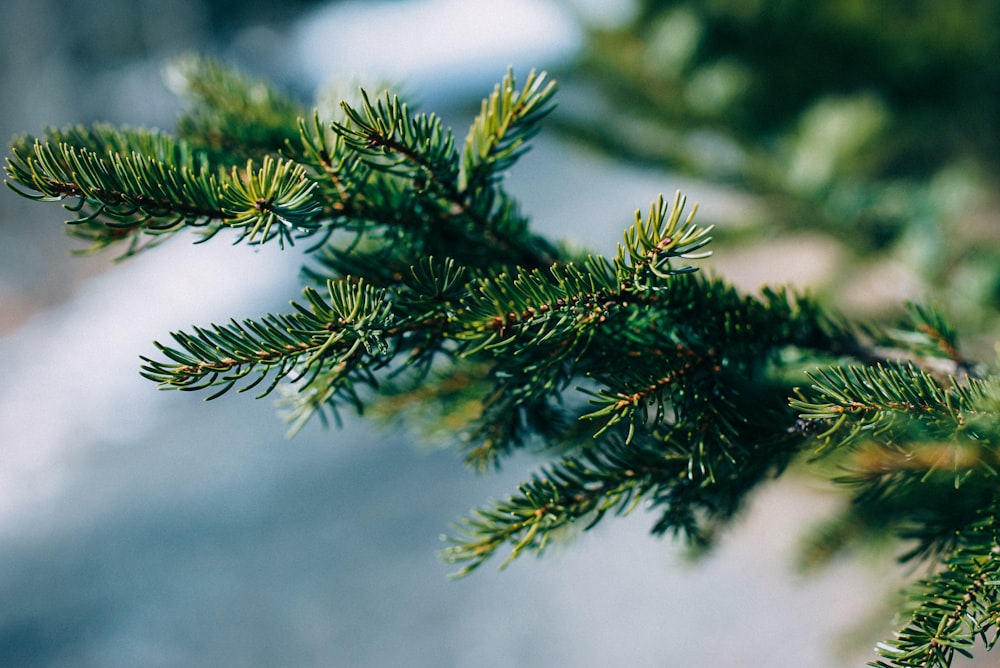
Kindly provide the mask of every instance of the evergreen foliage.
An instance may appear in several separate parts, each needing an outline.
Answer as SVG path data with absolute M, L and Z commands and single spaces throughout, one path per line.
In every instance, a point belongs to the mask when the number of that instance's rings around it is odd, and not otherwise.
M 160 358 L 143 358 L 142 374 L 163 387 L 220 395 L 234 389 L 266 396 L 279 387 L 293 427 L 375 403 L 402 410 L 410 403 L 436 402 L 460 432 L 465 457 L 473 467 L 492 468 L 517 449 L 539 449 L 552 459 L 507 499 L 485 505 L 460 522 L 443 557 L 469 573 L 497 554 L 540 553 L 569 524 L 586 527 L 645 503 L 658 513 L 652 532 L 676 535 L 702 548 L 739 512 L 751 492 L 796 462 L 807 468 L 840 452 L 852 469 L 838 481 L 853 502 L 824 535 L 826 553 L 846 544 L 856 530 L 894 534 L 934 571 L 911 591 L 903 631 L 880 647 L 878 666 L 945 666 L 982 636 L 993 647 L 997 621 L 997 456 L 1000 385 L 989 369 L 962 356 L 953 330 L 937 310 L 914 306 L 907 321 L 895 327 L 848 322 L 808 296 L 778 288 L 744 295 L 725 280 L 696 271 L 712 229 L 698 225 L 683 196 L 657 200 L 634 220 L 612 258 L 576 253 L 534 234 L 503 182 L 554 105 L 555 83 L 535 72 L 519 83 L 510 72 L 484 101 L 462 145 L 436 115 L 415 111 L 396 95 L 368 96 L 327 120 L 262 84 L 207 61 L 186 61 L 182 69 L 192 106 L 178 125 L 178 138 L 156 131 L 104 127 L 56 129 L 14 141 L 6 168 L 8 185 L 26 198 L 63 202 L 73 215 L 68 228 L 96 249 L 115 247 L 128 256 L 190 227 L 200 242 L 221 234 L 252 244 L 310 242 L 308 284 L 289 312 L 175 332 L 171 343 L 157 343 Z

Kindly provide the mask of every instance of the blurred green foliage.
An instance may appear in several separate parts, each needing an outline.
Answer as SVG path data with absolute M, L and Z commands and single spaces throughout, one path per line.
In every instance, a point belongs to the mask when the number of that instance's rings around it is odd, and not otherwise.
M 930 297 L 944 304 L 964 330 L 980 335 L 996 328 L 1000 303 L 1000 222 L 996 217 L 995 185 L 1000 168 L 1000 57 L 1000 2 L 989 0 L 863 2 L 859 0 L 711 0 L 706 2 L 644 0 L 625 26 L 590 26 L 586 50 L 573 76 L 574 83 L 596 89 L 597 103 L 562 112 L 563 128 L 574 136 L 631 162 L 649 163 L 754 194 L 759 205 L 738 226 L 721 226 L 720 237 L 743 241 L 756 235 L 819 230 L 846 250 L 848 262 L 822 289 L 835 304 L 878 311 L 884 303 L 845 303 L 846 284 L 878 279 L 887 262 L 905 269 L 918 298 Z

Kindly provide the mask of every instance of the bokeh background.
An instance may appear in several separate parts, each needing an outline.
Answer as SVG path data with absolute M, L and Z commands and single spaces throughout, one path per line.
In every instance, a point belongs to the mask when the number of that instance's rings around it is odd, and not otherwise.
M 350 418 L 339 430 L 311 425 L 290 442 L 269 401 L 231 395 L 207 404 L 195 396 L 160 392 L 138 376 L 138 357 L 173 330 L 281 310 L 298 294 L 296 253 L 174 241 L 152 253 L 115 264 L 112 254 L 70 259 L 75 244 L 59 228 L 65 212 L 4 193 L 0 208 L 0 666 L 775 666 L 858 666 L 888 629 L 896 572 L 863 559 L 843 560 L 807 575 L 795 570 L 801 529 L 836 507 L 835 493 L 800 477 L 766 488 L 711 554 L 692 565 L 678 545 L 650 538 L 644 512 L 600 525 L 540 560 L 522 559 L 501 573 L 489 567 L 456 582 L 435 555 L 451 522 L 490 497 L 506 494 L 540 462 L 525 454 L 488 477 L 466 470 L 455 453 L 422 441 L 408 430 Z M 402 0 L 394 2 L 216 2 L 209 0 L 5 0 L 0 15 L 0 136 L 40 132 L 45 126 L 100 121 L 171 128 L 179 109 L 164 73 L 171 59 L 190 53 L 218 56 L 310 99 L 337 83 L 397 81 L 423 108 L 441 113 L 461 137 L 483 97 L 508 69 L 544 68 L 565 83 L 551 125 L 508 179 L 538 229 L 608 254 L 636 209 L 679 188 L 699 203 L 702 220 L 719 223 L 720 249 L 710 265 L 747 289 L 787 282 L 814 289 L 841 306 L 874 312 L 932 289 L 912 266 L 926 256 L 926 238 L 875 222 L 862 229 L 883 244 L 845 265 L 846 252 L 872 246 L 857 229 L 798 220 L 802 202 L 840 203 L 846 195 L 822 191 L 822 166 L 788 181 L 733 175 L 744 145 L 708 131 L 717 108 L 700 108 L 696 131 L 675 136 L 653 121 L 691 119 L 663 102 L 684 94 L 651 84 L 670 80 L 671 71 L 645 72 L 637 63 L 668 63 L 685 72 L 684 36 L 697 34 L 699 17 L 639 2 Z M 847 165 L 875 138 L 880 107 L 848 105 L 823 115 L 804 102 L 803 122 L 778 152 L 774 162 L 815 149 L 825 127 L 836 129 Z M 724 104 L 745 70 L 716 68 L 690 78 Z M 962 187 L 978 213 L 986 209 L 980 170 L 948 171 L 940 189 Z M 971 322 L 991 296 L 989 278 L 966 273 L 982 287 L 974 305 L 957 305 Z M 891 179 L 888 205 L 907 198 L 911 181 Z M 927 205 L 948 214 L 958 205 L 943 195 Z M 978 216 L 976 230 L 992 239 L 996 221 Z M 679 136 L 684 154 L 654 150 Z M 838 130 L 844 112 L 861 120 Z

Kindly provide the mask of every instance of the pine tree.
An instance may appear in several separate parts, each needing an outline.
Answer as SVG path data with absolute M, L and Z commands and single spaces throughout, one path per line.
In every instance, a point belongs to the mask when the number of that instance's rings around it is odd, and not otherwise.
M 269 86 L 209 60 L 184 63 L 190 103 L 174 134 L 104 125 L 55 129 L 13 141 L 6 168 L 8 186 L 27 198 L 61 202 L 74 214 L 67 229 L 97 250 L 110 247 L 129 257 L 189 230 L 199 243 L 218 237 L 248 244 L 309 245 L 303 292 L 288 311 L 175 332 L 156 358 L 142 358 L 141 374 L 164 388 L 204 392 L 209 400 L 232 390 L 266 396 L 277 391 L 293 432 L 313 417 L 324 422 L 373 404 L 462 423 L 460 447 L 469 465 L 486 470 L 521 448 L 538 450 L 550 460 L 506 499 L 483 506 L 458 524 L 442 556 L 466 575 L 502 552 L 504 564 L 524 553 L 541 554 L 567 525 L 586 527 L 644 504 L 658 514 L 651 530 L 707 547 L 756 489 L 795 465 L 829 475 L 823 464 L 833 458 L 850 472 L 834 480 L 852 502 L 821 536 L 828 551 L 858 535 L 891 535 L 932 569 L 907 595 L 902 629 L 880 647 L 876 666 L 946 666 L 980 640 L 991 649 L 998 636 L 998 462 L 1000 385 L 994 371 L 962 354 L 956 333 L 939 309 L 911 304 L 906 321 L 890 325 L 851 321 L 792 289 L 768 288 L 753 296 L 697 270 L 711 237 L 681 193 L 637 211 L 612 258 L 586 254 L 536 235 L 503 183 L 552 109 L 557 87 L 544 73 L 507 74 L 485 100 L 461 143 L 436 115 L 416 111 L 395 93 L 366 93 L 328 119 Z

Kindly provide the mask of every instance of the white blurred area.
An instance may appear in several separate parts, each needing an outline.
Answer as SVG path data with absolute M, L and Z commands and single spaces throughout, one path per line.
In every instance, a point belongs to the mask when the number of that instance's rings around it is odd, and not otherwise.
M 356 79 L 399 83 L 423 98 L 458 93 L 468 94 L 472 85 L 487 91 L 508 66 L 523 73 L 543 63 L 547 66 L 567 59 L 579 48 L 582 37 L 565 8 L 555 3 L 532 0 L 505 0 L 501 2 L 472 2 L 460 0 L 414 0 L 410 2 L 367 2 L 353 1 L 334 4 L 310 14 L 298 23 L 294 50 L 307 79 L 320 82 Z
M 470 508 L 509 492 L 540 463 L 521 456 L 491 478 L 465 470 L 454 452 L 422 449 L 406 432 L 387 431 L 350 417 L 341 430 L 312 426 L 289 442 L 269 400 L 234 394 L 208 404 L 197 394 L 162 392 L 138 376 L 139 355 L 155 355 L 151 340 L 167 341 L 169 331 L 281 310 L 298 292 L 299 253 L 215 243 L 194 247 L 178 239 L 146 255 L 72 279 L 72 290 L 7 330 L 0 345 L 0 666 L 407 666 L 411 667 L 688 666 L 830 667 L 858 663 L 858 653 L 838 654 L 837 643 L 869 609 L 869 577 L 847 567 L 799 580 L 792 567 L 795 533 L 803 521 L 827 507 L 827 499 L 806 490 L 770 489 L 706 562 L 689 567 L 672 544 L 646 535 L 653 518 L 640 512 L 605 524 L 540 561 L 525 557 L 501 574 L 491 565 L 456 583 L 435 556 L 439 534 Z M 556 76 L 580 45 L 579 16 L 616 21 L 628 3 L 482 2 L 416 0 L 409 2 L 345 2 L 314 9 L 281 27 L 249 26 L 212 50 L 239 55 L 255 43 L 289 79 L 318 90 L 339 77 L 388 78 L 426 99 L 463 106 L 485 94 L 507 69 L 549 68 Z M 542 230 L 609 253 L 636 209 L 682 185 L 706 207 L 705 192 L 660 173 L 636 170 L 588 154 L 544 135 L 510 177 L 510 187 Z M 122 102 L 164 100 L 156 59 L 173 50 L 168 46 L 106 71 L 90 73 L 105 91 L 126 91 Z M 59 235 L 63 212 L 37 205 L 25 208 L 4 198 L 3 243 L 26 243 L 12 227 L 34 216 L 31 244 Z M 36 282 L 60 273 L 27 263 L 22 270 Z M 41 99 L 54 81 L 17 79 Z M 36 124 L 11 131 L 36 130 L 47 122 L 40 108 Z M 64 100 L 58 116 L 72 114 L 72 100 Z M 47 262 L 77 262 L 42 254 Z

